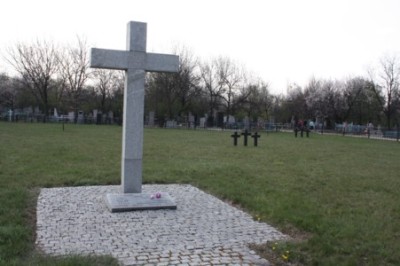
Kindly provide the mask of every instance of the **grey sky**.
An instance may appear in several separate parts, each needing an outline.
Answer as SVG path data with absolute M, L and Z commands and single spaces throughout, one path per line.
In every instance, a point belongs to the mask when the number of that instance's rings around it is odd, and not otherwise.
M 0 52 L 18 41 L 29 42 L 37 38 L 41 39 L 45 38 L 61 43 L 74 43 L 77 35 L 86 37 L 90 45 L 100 48 L 125 49 L 126 25 L 129 20 L 148 22 L 148 36 L 147 47 L 148 51 L 169 53 L 175 44 L 186 46 L 202 59 L 208 59 L 214 56 L 227 56 L 244 64 L 246 68 L 270 83 L 273 93 L 285 92 L 288 83 L 293 82 L 303 85 L 313 76 L 320 78 L 343 78 L 353 75 L 364 75 L 368 66 L 375 64 L 385 54 L 400 54 L 400 0 L 284 0 L 277 1 L 261 0 L 248 0 L 244 1 L 232 0 L 116 0 L 110 1 L 58 0 L 7 0 L 2 5 L 2 14 L 0 18 Z M 0 64 L 0 71 L 7 71 L 5 64 Z

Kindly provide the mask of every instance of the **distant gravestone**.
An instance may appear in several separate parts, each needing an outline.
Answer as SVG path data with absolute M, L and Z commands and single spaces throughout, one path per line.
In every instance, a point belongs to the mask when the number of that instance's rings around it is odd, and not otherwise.
M 199 126 L 200 128 L 204 128 L 206 123 L 206 117 L 201 117 L 199 121 Z
M 246 116 L 243 121 L 244 127 L 245 130 L 249 130 L 250 128 L 250 120 L 248 116 Z
M 94 119 L 96 124 L 98 125 L 102 124 L 102 112 L 96 109 L 94 110 L 93 111 L 93 119 Z
M 149 113 L 149 117 L 148 126 L 153 127 L 155 124 L 155 113 L 154 111 L 150 111 Z
M 188 115 L 188 123 L 189 123 L 188 127 L 190 128 L 194 128 L 195 127 L 194 123 L 195 125 L 195 116 L 190 113 Z
M 77 119 L 77 123 L 79 124 L 83 124 L 84 122 L 84 115 L 83 111 L 79 111 L 78 114 Z
M 23 112 L 24 112 L 29 115 L 31 115 L 33 112 L 33 108 L 31 106 L 23 108 Z
M 174 120 L 167 120 L 166 123 L 166 128 L 176 128 L 177 126 L 177 122 Z
M 228 124 L 233 123 L 237 122 L 236 121 L 235 117 L 231 115 L 227 116 L 224 116 L 224 123 Z
M 8 112 L 9 122 L 12 122 L 13 118 L 13 112 L 10 108 Z
M 107 114 L 107 117 L 108 121 L 106 121 L 110 124 L 112 124 L 114 120 L 114 115 L 113 111 L 109 111 Z
M 147 27 L 146 23 L 132 21 L 127 24 L 127 51 L 110 50 L 91 48 L 91 67 L 100 68 L 123 70 L 125 71 L 125 84 L 124 93 L 123 116 L 122 160 L 121 165 L 121 184 L 123 194 L 108 194 L 106 197 L 106 204 L 112 212 L 148 209 L 167 208 L 176 209 L 176 205 L 172 200 L 167 193 L 161 193 L 161 198 L 154 199 L 150 194 L 141 193 L 142 185 L 142 168 L 144 113 L 144 94 L 145 72 L 177 72 L 179 65 L 179 57 L 174 55 L 167 55 L 151 53 L 146 53 L 146 43 Z
M 75 112 L 73 111 L 69 112 L 68 113 L 68 119 L 70 122 L 74 122 L 75 116 Z

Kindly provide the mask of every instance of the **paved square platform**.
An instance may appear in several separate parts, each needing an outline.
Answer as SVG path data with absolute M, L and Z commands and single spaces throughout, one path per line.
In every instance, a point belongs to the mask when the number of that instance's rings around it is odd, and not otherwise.
M 154 193 L 160 191 L 166 192 L 179 207 L 175 210 L 151 210 L 113 213 L 109 211 L 104 200 L 106 194 L 120 193 L 120 186 L 94 186 L 80 187 L 46 188 L 41 189 L 37 206 L 37 247 L 47 254 L 56 256 L 72 254 L 112 255 L 125 265 L 269 265 L 267 260 L 261 258 L 248 248 L 248 244 L 253 243 L 258 244 L 283 239 L 288 237 L 267 224 L 254 221 L 250 215 L 190 185 L 143 185 L 143 193 Z

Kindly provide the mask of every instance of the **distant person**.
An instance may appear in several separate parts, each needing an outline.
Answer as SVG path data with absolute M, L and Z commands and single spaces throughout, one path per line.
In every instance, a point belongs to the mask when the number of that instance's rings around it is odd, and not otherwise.
M 309 131 L 310 133 L 309 127 L 307 121 L 308 120 L 305 120 L 303 126 L 303 128 L 306 133 L 306 136 L 308 139 L 309 135 Z
M 342 127 L 342 131 L 343 137 L 345 135 L 347 126 L 347 122 L 344 122 Z
M 295 136 L 297 139 L 297 135 L 299 130 L 297 118 L 294 122 L 294 130 Z
M 301 135 L 301 137 L 303 137 L 304 127 L 304 121 L 303 120 L 299 120 L 299 128 Z
M 368 136 L 369 137 L 371 133 L 372 132 L 374 127 L 371 121 L 369 121 L 369 123 L 367 125 L 366 132 Z
M 309 123 L 309 129 L 312 130 L 315 128 L 315 125 L 313 121 L 311 120 Z

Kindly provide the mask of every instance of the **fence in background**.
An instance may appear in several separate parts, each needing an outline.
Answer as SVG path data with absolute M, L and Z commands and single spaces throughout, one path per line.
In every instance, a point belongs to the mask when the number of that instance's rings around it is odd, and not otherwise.
M 345 124 L 335 124 L 334 129 L 326 129 L 321 125 L 314 125 L 308 129 L 312 132 L 322 134 L 339 134 L 345 136 L 353 136 L 378 139 L 400 140 L 400 125 L 389 129 L 380 126 Z M 225 130 L 243 130 L 247 129 L 251 131 L 280 132 L 293 132 L 295 127 L 290 123 L 245 123 L 241 122 L 226 124 L 222 127 L 212 127 L 200 126 L 199 123 L 178 123 L 172 120 L 170 121 L 166 121 L 162 127 L 167 128 L 194 129 Z M 0 121 L 15 122 L 21 122 L 32 123 L 45 121 L 49 123 L 60 123 L 93 124 L 122 125 L 122 119 L 118 117 L 110 118 L 102 116 L 99 120 L 99 117 L 83 116 L 75 119 L 65 116 L 51 116 L 45 117 L 42 115 L 16 115 L 12 117 L 6 116 L 0 116 Z M 159 126 L 149 125 L 145 122 L 145 126 L 150 127 L 159 127 Z

